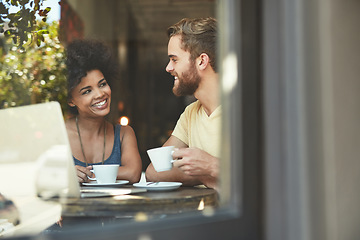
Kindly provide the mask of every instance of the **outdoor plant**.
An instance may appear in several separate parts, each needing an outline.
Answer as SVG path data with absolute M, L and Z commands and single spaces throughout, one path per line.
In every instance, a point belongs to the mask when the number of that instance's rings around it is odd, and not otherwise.
M 0 49 L 0 108 L 31 104 L 49 101 L 59 101 L 64 111 L 67 107 L 66 98 L 67 93 L 66 88 L 66 77 L 65 54 L 64 46 L 60 42 L 58 38 L 58 31 L 59 23 L 55 21 L 50 23 L 40 21 L 36 23 L 40 27 L 48 30 L 48 34 L 44 35 L 44 40 L 39 46 L 33 43 L 27 46 L 25 52 L 14 45 L 11 38 L 3 39 L 3 45 Z
M 45 23 L 47 19 L 47 15 L 51 9 L 50 7 L 42 8 L 44 0 L 2 0 L 0 3 L 0 32 L 7 38 L 11 38 L 14 44 L 21 49 L 25 50 L 24 46 L 31 44 L 35 42 L 39 47 L 43 41 L 44 43 L 44 34 L 48 34 L 48 30 L 37 24 L 36 18 L 40 18 Z M 10 9 L 11 7 L 16 7 L 20 10 L 11 14 Z

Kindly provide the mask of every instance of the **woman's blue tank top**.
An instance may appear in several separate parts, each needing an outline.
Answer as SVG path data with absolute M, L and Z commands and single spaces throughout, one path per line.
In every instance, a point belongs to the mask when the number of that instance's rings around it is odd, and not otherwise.
M 121 165 L 121 148 L 120 135 L 120 131 L 121 125 L 116 125 L 114 128 L 114 142 L 112 152 L 110 156 L 105 161 L 104 159 L 104 164 L 117 164 Z M 86 165 L 84 162 L 80 161 L 73 156 L 74 161 L 75 165 L 86 167 Z M 100 165 L 103 163 L 101 162 L 97 163 L 93 163 L 87 165 Z

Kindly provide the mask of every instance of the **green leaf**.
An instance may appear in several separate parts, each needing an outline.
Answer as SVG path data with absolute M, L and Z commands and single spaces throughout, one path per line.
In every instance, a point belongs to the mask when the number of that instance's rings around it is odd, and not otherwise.
M 11 29 L 10 31 L 9 29 L 5 31 L 4 34 L 4 35 L 8 37 L 12 35 Z
M 18 1 L 16 0 L 11 0 L 11 5 L 16 6 L 18 6 Z
M 19 40 L 19 44 L 23 45 L 24 44 L 28 41 L 28 36 L 26 32 L 21 32 L 23 33 L 19 33 L 19 37 L 20 39 Z
M 17 45 L 18 39 L 15 35 L 12 39 L 13 39 L 13 43 L 16 45 Z
M 25 6 L 28 2 L 28 0 L 18 0 L 20 4 L 24 9 L 25 7 Z
M 11 13 L 7 15 L 7 18 L 12 21 L 17 21 L 19 17 L 20 16 L 15 13 Z
M 0 14 L 8 14 L 8 10 L 2 2 L 0 2 Z
M 49 31 L 45 29 L 38 31 L 38 33 L 45 34 L 49 34 Z
M 37 37 L 39 39 L 41 40 L 39 41 L 45 41 L 44 38 L 44 37 L 41 32 L 38 32 Z

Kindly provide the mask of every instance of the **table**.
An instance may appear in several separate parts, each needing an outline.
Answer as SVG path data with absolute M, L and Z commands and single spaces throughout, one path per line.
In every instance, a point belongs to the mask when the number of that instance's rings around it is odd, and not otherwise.
M 147 216 L 178 214 L 186 212 L 203 210 L 207 208 L 216 208 L 218 205 L 218 193 L 213 189 L 197 187 L 181 187 L 171 191 L 150 191 L 128 195 L 122 195 L 111 197 L 88 198 L 80 199 L 73 199 L 69 198 L 62 202 L 62 214 L 63 218 L 70 217 L 104 217 L 127 218 L 137 218 L 142 212 Z M 129 185 L 121 187 L 134 187 Z
M 102 227 L 109 224 L 122 223 L 137 222 L 175 217 L 180 213 L 189 213 L 200 212 L 205 215 L 214 213 L 215 208 L 218 207 L 218 194 L 215 190 L 202 187 L 182 187 L 171 191 L 150 191 L 127 195 L 121 195 L 110 197 L 86 198 L 77 199 L 73 198 L 69 198 L 61 200 L 62 210 L 62 217 L 61 224 L 55 224 L 46 230 L 46 232 L 56 232 L 83 226 Z M 131 185 L 122 185 L 121 188 L 135 188 Z

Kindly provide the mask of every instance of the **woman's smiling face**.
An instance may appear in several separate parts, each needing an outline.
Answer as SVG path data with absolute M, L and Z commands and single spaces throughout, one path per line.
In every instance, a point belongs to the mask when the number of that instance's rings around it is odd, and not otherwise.
M 101 71 L 97 70 L 90 70 L 86 76 L 82 78 L 79 84 L 72 90 L 71 99 L 69 102 L 69 106 L 76 106 L 80 115 L 95 116 L 99 116 L 103 117 L 107 115 L 110 111 L 111 95 L 111 89 L 103 75 Z

